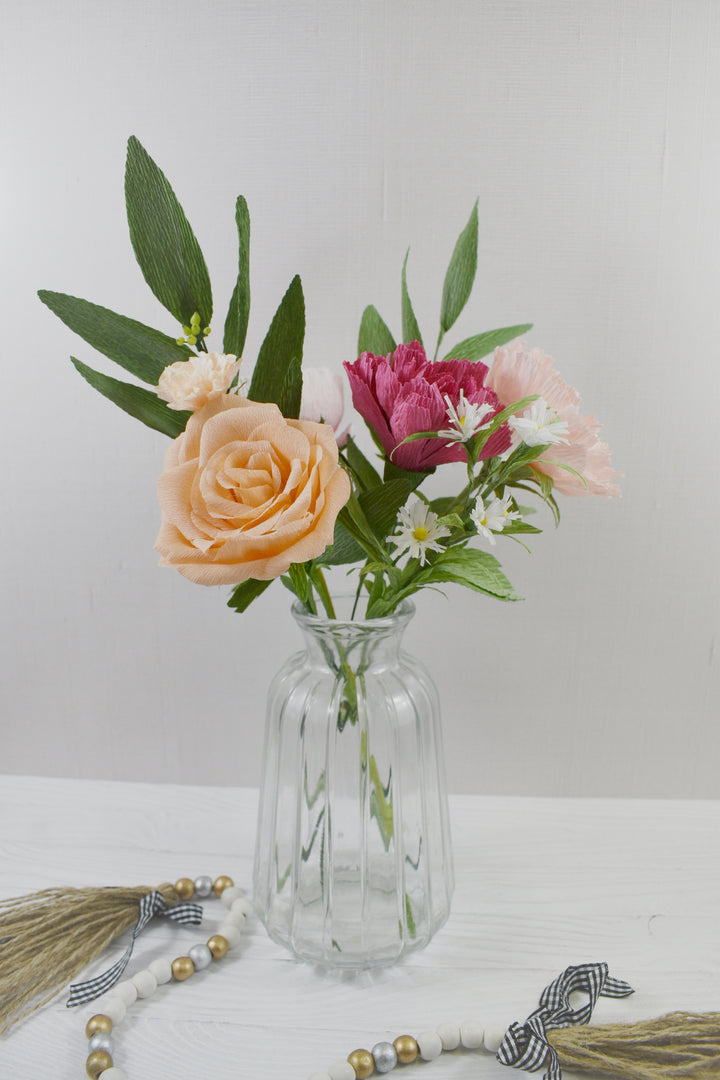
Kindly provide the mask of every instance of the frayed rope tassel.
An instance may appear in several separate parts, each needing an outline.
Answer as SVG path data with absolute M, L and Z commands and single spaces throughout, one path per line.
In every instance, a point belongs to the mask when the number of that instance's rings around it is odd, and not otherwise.
M 569 1070 L 590 1071 L 597 1076 L 632 1080 L 720 1080 L 720 1013 L 703 1014 L 675 1012 L 662 1017 L 627 1025 L 613 1024 L 577 1028 L 569 1027 L 554 1030 L 547 1036 L 563 1067 Z
M 110 985 L 120 977 L 130 958 L 135 938 L 154 914 L 162 914 L 182 922 L 200 922 L 203 910 L 196 904 L 182 904 L 173 884 L 166 883 L 157 887 L 53 889 L 0 901 L 0 1034 L 48 1002 L 75 977 L 120 934 L 134 926 L 133 937 L 123 956 L 102 979 Z

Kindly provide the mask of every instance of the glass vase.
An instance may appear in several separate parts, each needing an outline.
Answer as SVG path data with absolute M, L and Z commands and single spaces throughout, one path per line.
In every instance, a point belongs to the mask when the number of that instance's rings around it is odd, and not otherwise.
M 424 667 L 401 650 L 401 637 L 416 609 L 407 600 L 391 616 L 367 621 L 336 620 L 310 614 L 299 602 L 291 609 L 304 637 L 304 651 L 292 656 L 279 671 L 269 689 L 254 871 L 254 904 L 271 938 L 302 959 L 335 968 L 361 968 L 392 963 L 408 952 L 423 947 L 448 918 L 454 884 L 438 695 Z

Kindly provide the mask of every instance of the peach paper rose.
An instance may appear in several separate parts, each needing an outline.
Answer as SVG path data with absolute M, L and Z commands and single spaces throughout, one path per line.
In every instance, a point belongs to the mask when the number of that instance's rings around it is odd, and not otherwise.
M 155 545 L 161 556 L 161 565 L 171 566 L 191 580 L 204 585 L 237 584 L 250 578 L 269 581 L 288 570 L 290 564 L 318 557 L 332 541 L 336 516 L 350 496 L 350 480 L 338 462 L 338 451 L 332 427 L 314 422 L 285 419 L 276 405 L 257 403 L 232 395 L 217 395 L 190 417 L 186 429 L 169 447 L 158 487 L 163 522 Z

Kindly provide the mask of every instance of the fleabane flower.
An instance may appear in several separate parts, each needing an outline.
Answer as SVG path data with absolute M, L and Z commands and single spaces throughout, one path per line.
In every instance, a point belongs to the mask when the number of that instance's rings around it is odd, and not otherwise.
M 500 500 L 493 496 L 486 505 L 479 495 L 470 515 L 479 533 L 487 539 L 494 545 L 496 541 L 493 534 L 501 532 L 510 521 L 521 518 L 520 512 L 510 510 L 511 496 L 507 491 Z
M 179 361 L 166 367 L 159 379 L 157 390 L 158 397 L 167 402 L 170 409 L 196 411 L 204 406 L 213 394 L 228 392 L 240 368 L 241 360 L 231 354 L 203 353 L 192 355 L 185 361 Z
M 508 421 L 510 427 L 518 439 L 530 447 L 545 445 L 552 445 L 560 443 L 568 444 L 568 423 L 560 419 L 556 410 L 548 406 L 547 402 L 540 398 L 524 410 L 521 416 L 511 416 Z
M 486 401 L 477 403 L 469 402 L 461 388 L 457 405 L 453 403 L 449 395 L 445 395 L 445 400 L 447 407 L 447 417 L 452 425 L 448 428 L 438 431 L 438 435 L 448 439 L 450 443 L 467 442 L 471 441 L 486 424 L 494 414 L 493 406 Z
M 398 538 L 389 537 L 390 543 L 396 547 L 398 557 L 409 551 L 410 558 L 417 558 L 423 566 L 429 550 L 440 552 L 444 549 L 436 541 L 450 534 L 450 528 L 438 524 L 438 516 L 418 497 L 414 496 L 414 502 L 406 504 L 399 512 L 398 517 L 399 532 L 394 535 Z

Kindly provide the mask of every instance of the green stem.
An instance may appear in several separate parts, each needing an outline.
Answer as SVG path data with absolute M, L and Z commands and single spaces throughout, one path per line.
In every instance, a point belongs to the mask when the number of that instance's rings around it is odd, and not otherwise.
M 314 583 L 321 601 L 325 609 L 327 616 L 331 619 L 336 619 L 336 616 L 332 601 L 323 572 L 319 567 L 313 566 L 311 573 L 312 579 Z

